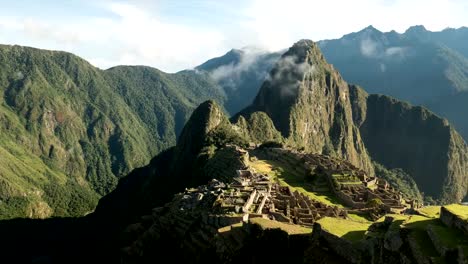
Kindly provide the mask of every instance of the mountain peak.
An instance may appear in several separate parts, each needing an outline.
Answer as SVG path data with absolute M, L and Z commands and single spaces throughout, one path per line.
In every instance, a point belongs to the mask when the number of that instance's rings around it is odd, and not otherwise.
M 355 138 L 359 138 L 357 127 L 353 127 L 348 85 L 343 80 L 340 75 L 324 58 L 317 44 L 310 40 L 301 40 L 293 45 L 276 64 L 262 86 L 253 103 L 245 112 L 247 114 L 260 111 L 266 113 L 272 120 L 275 127 L 281 134 L 285 138 L 297 146 L 303 147 L 307 151 L 330 154 L 335 153 L 339 157 L 345 157 L 355 165 L 364 169 L 371 174 L 373 173 L 369 158 L 364 151 L 363 143 Z
M 408 33 L 424 33 L 429 31 L 422 25 L 414 25 L 416 26 L 412 26 L 408 28 L 405 32 L 405 34 Z
M 364 30 L 369 31 L 374 31 L 381 32 L 372 25 L 370 25 L 365 28 L 364 29 Z
M 282 55 L 283 62 L 294 62 L 295 66 L 294 65 L 294 70 L 300 69 L 304 70 L 304 67 L 295 67 L 300 65 L 299 64 L 307 62 L 307 64 L 311 65 L 319 63 L 326 63 L 323 56 L 317 43 L 316 43 L 311 40 L 306 39 L 302 39 L 294 44 L 287 52 Z M 306 66 L 304 63 L 302 66 Z M 301 72 L 304 73 L 304 71 Z M 281 65 L 281 60 L 280 63 Z
M 381 34 L 382 32 L 373 26 L 371 25 L 368 26 L 357 33 L 373 34 Z

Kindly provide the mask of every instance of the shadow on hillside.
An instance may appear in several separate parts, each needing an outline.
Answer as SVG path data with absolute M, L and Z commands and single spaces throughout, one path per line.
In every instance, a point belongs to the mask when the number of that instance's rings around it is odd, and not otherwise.
M 4 220 L 0 221 L 0 257 L 2 263 L 92 263 L 99 262 L 104 263 L 117 262 L 107 259 L 112 246 L 109 242 L 110 238 L 104 229 L 100 228 L 100 225 L 93 221 L 88 217 L 80 218 L 55 218 L 43 220 L 31 219 L 20 219 Z
M 363 239 L 365 235 L 366 230 L 360 230 L 356 231 L 352 231 L 348 232 L 344 235 L 343 234 L 343 238 L 347 240 L 352 242 L 356 242 Z

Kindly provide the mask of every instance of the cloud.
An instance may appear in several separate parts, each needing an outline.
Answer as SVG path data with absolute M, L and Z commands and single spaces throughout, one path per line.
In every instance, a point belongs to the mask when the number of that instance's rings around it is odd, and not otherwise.
M 56 49 L 70 51 L 89 60 L 93 63 L 103 68 L 120 64 L 133 65 L 150 65 L 169 72 L 173 72 L 198 65 L 208 58 L 216 56 L 225 51 L 224 40 L 224 35 L 216 30 L 194 27 L 161 20 L 145 10 L 134 5 L 125 3 L 106 2 L 102 7 L 113 15 L 100 17 L 72 18 L 68 21 L 55 21 L 44 18 L 26 18 L 18 16 L 0 19 L 0 25 L 4 32 L 8 31 L 19 36 L 15 39 L 0 38 L 3 43 L 26 45 L 48 49 Z
M 269 59 L 261 58 L 268 54 L 267 51 L 257 48 L 247 47 L 240 50 L 235 51 L 239 56 L 239 60 L 236 62 L 232 62 L 226 65 L 223 65 L 215 69 L 210 72 L 210 76 L 216 81 L 220 83 L 223 83 L 223 87 L 226 87 L 230 89 L 236 89 L 242 79 L 242 75 L 249 73 L 255 73 L 257 78 L 264 78 L 267 74 L 267 68 L 269 68 L 264 65 L 271 65 L 276 58 L 271 58 L 271 61 L 266 61 Z
M 386 56 L 397 57 L 404 57 L 407 50 L 407 48 L 405 47 L 390 47 L 385 50 L 385 54 Z
M 297 56 L 293 55 L 287 55 L 289 56 L 284 56 L 274 65 L 274 70 L 270 72 L 266 79 L 270 84 L 270 85 L 275 87 L 279 87 L 280 91 L 280 96 L 285 97 L 292 97 L 296 96 L 301 82 L 305 74 L 312 74 L 315 70 L 314 65 L 309 64 L 307 61 L 301 61 Z
M 24 33 L 32 38 L 40 40 L 44 40 L 53 39 L 53 40 L 66 45 L 80 45 L 80 40 L 78 34 L 72 31 L 67 30 L 64 28 L 47 24 L 41 21 L 39 21 L 29 18 L 30 19 L 25 19 L 22 23 Z
M 386 70 L 386 65 L 382 63 L 380 63 L 380 69 L 383 74 Z
M 208 0 L 196 1 L 105 0 L 100 1 L 83 0 L 79 1 L 80 10 L 69 10 L 63 5 L 64 12 L 60 16 L 43 12 L 26 12 L 27 8 L 17 8 L 16 12 L 0 11 L 0 43 L 27 45 L 49 49 L 56 49 L 70 51 L 89 60 L 103 68 L 119 64 L 143 64 L 153 66 L 171 72 L 193 67 L 212 57 L 218 56 L 233 48 L 249 45 L 255 45 L 271 51 L 285 49 L 298 40 L 303 38 L 315 40 L 338 38 L 347 33 L 358 31 L 371 24 L 383 31 L 396 30 L 401 33 L 410 26 L 422 24 L 430 30 L 439 30 L 449 27 L 468 26 L 468 17 L 466 13 L 468 1 L 460 0 L 358 0 L 354 1 L 336 0 L 258 0 L 233 2 Z M 388 56 L 398 56 L 405 53 L 394 49 L 380 51 L 376 52 L 386 52 Z M 371 55 L 375 52 L 372 47 L 372 43 L 364 43 L 363 52 Z M 89 14 L 82 14 L 82 10 L 89 10 Z
M 316 41 L 324 39 L 339 38 L 345 34 L 358 31 L 369 25 L 373 25 L 383 31 L 395 30 L 403 33 L 409 26 L 422 24 L 431 30 L 441 30 L 447 27 L 459 27 L 468 25 L 468 17 L 466 13 L 468 2 L 460 0 L 414 0 L 410 1 L 400 0 L 358 0 L 354 1 L 332 0 L 291 0 L 287 1 L 273 0 L 254 0 L 244 11 L 247 18 L 243 25 L 254 32 L 253 37 L 257 44 L 261 44 L 267 48 L 273 50 L 290 45 L 299 39 L 306 38 Z
M 366 39 L 361 40 L 360 47 L 361 52 L 364 56 L 369 57 L 374 57 L 376 56 L 378 51 L 377 50 L 378 43 L 369 38 L 364 38 Z
M 398 59 L 396 60 L 402 59 L 407 55 L 408 47 L 395 46 L 391 46 L 387 47 L 385 44 L 385 40 L 381 40 L 377 41 L 370 36 L 365 36 L 360 42 L 360 50 L 362 55 L 369 58 L 384 59 Z

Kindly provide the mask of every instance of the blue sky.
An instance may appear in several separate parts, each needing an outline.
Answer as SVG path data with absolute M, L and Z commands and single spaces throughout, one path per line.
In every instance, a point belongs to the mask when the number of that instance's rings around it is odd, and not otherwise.
M 235 1 L 219 0 L 158 0 L 154 1 L 146 0 L 71 0 L 63 1 L 41 0 L 19 0 L 11 1 L 1 0 L 0 19 L 0 44 L 16 44 L 72 52 L 88 60 L 97 67 L 104 68 L 122 64 L 133 65 L 149 65 L 165 71 L 172 72 L 193 67 L 212 57 L 221 55 L 232 48 L 240 48 L 246 46 L 255 46 L 272 51 L 286 48 L 298 40 L 304 38 L 315 40 L 338 38 L 344 34 L 357 31 L 369 25 L 373 25 L 383 31 L 396 30 L 403 33 L 410 25 L 424 25 L 427 29 L 435 31 L 450 27 L 468 26 L 468 1 L 460 0 L 291 0 L 284 1 L 274 0 L 240 0 Z

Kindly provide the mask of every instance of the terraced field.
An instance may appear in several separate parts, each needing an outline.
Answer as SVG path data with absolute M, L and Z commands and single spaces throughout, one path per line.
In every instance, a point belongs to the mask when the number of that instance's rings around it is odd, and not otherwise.
M 328 205 L 336 206 L 343 208 L 344 206 L 331 191 L 326 181 L 325 177 L 318 176 L 317 178 L 310 180 L 305 177 L 306 173 L 301 166 L 294 166 L 286 162 L 270 160 L 256 160 L 250 162 L 250 166 L 256 170 L 257 172 L 267 174 L 275 180 L 281 185 L 290 187 L 293 191 L 296 190 L 309 196 L 310 198 Z

